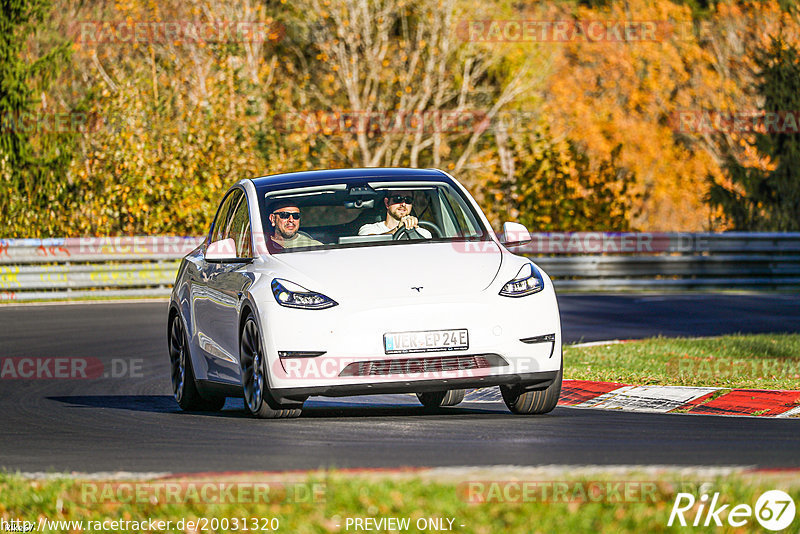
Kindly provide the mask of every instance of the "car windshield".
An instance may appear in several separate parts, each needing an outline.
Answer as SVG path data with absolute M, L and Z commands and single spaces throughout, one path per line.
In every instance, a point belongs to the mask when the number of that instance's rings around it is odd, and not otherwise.
M 447 182 L 394 182 L 366 181 L 362 178 L 358 181 L 303 187 L 266 192 L 261 195 L 262 218 L 270 253 L 279 253 L 323 249 L 396 245 L 425 242 L 480 240 L 487 239 L 487 233 L 471 205 L 460 191 Z M 396 229 L 398 219 L 413 217 L 405 226 L 412 227 L 402 232 Z

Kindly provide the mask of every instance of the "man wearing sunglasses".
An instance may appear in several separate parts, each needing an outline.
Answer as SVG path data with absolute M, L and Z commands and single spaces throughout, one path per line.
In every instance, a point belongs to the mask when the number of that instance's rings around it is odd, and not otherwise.
M 316 246 L 323 244 L 313 239 L 306 234 L 299 231 L 300 225 L 300 209 L 294 203 L 282 203 L 273 207 L 269 217 L 270 222 L 273 229 L 270 244 L 279 249 Z
M 405 228 L 415 231 L 424 238 L 429 239 L 433 236 L 427 229 L 419 227 L 418 223 L 418 219 L 411 214 L 413 207 L 413 195 L 409 192 L 390 192 L 384 200 L 387 211 L 387 216 L 385 221 L 365 225 L 360 228 L 358 234 L 363 235 L 393 234 Z

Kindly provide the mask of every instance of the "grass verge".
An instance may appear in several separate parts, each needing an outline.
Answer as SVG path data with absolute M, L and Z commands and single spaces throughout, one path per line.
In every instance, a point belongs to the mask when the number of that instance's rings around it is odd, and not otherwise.
M 582 347 L 564 346 L 565 378 L 575 379 L 620 382 L 641 385 L 713 386 L 717 387 L 800 390 L 800 334 L 769 334 L 765 335 L 733 335 L 710 338 L 654 338 L 617 344 Z
M 672 528 L 666 526 L 679 491 L 698 497 L 719 492 L 718 506 L 744 504 L 754 509 L 759 496 L 767 490 L 782 489 L 800 506 L 800 484 L 795 474 L 733 474 L 709 476 L 698 472 L 637 473 L 601 472 L 587 478 L 566 472 L 515 476 L 484 470 L 451 477 L 417 475 L 356 475 L 332 471 L 298 475 L 291 481 L 269 481 L 273 489 L 283 485 L 285 491 L 271 492 L 267 498 L 235 498 L 218 503 L 219 490 L 203 494 L 202 485 L 240 487 L 256 484 L 259 474 L 197 479 L 113 482 L 69 479 L 29 480 L 16 475 L 0 474 L 0 516 L 5 521 L 83 521 L 82 525 L 43 530 L 54 532 L 93 532 L 91 521 L 107 524 L 106 532 L 226 532 L 242 531 L 245 520 L 249 530 L 301 533 L 354 532 L 355 518 L 380 520 L 387 518 L 407 519 L 408 528 L 371 528 L 380 532 L 430 532 L 440 530 L 469 533 L 590 532 L 646 532 L 683 531 L 676 521 Z M 738 532 L 760 530 L 755 517 L 750 517 L 745 528 L 733 529 L 726 521 L 727 512 L 719 515 L 724 527 L 695 528 L 691 531 Z M 301 499 L 288 498 L 290 484 L 317 488 Z M 152 529 L 131 523 L 153 520 L 171 521 L 170 528 Z M 171 493 L 153 491 L 159 485 L 178 484 L 182 490 Z M 683 515 L 691 525 L 699 510 L 699 501 Z M 187 528 L 187 522 L 205 518 L 207 529 Z M 115 527 L 111 521 L 129 521 Z M 800 516 L 793 523 L 795 530 L 800 522 Z M 193 484 L 197 492 L 186 491 Z M 256 518 L 259 528 L 251 528 Z M 449 527 L 439 530 L 431 525 Z M 240 528 L 232 527 L 236 519 Z

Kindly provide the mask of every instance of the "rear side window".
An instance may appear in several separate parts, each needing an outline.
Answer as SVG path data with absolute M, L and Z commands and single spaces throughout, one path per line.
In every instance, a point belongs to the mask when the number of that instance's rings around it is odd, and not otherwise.
M 227 225 L 226 233 L 224 238 L 232 238 L 236 245 L 236 249 L 237 257 L 244 258 L 248 258 L 252 256 L 251 248 L 249 212 L 245 194 L 240 194 L 237 204 L 233 208 L 232 214 Z
M 241 195 L 241 191 L 237 189 L 228 194 L 223 200 L 223 201 L 212 226 L 211 238 L 211 242 L 217 242 L 224 238 L 223 236 L 227 225 L 227 222 L 230 218 L 232 205 L 237 197 L 237 193 Z
M 213 225 L 211 243 L 229 238 L 234 240 L 236 248 L 237 257 L 247 258 L 252 256 L 249 212 L 245 194 L 239 189 L 235 189 L 225 197 Z

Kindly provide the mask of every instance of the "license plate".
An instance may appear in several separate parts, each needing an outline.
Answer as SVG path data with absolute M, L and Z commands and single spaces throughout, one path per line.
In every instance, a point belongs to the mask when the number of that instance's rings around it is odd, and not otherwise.
M 423 352 L 465 350 L 469 348 L 468 329 L 452 329 L 450 330 L 438 330 L 409 332 L 387 333 L 383 336 L 384 341 L 385 353 L 389 354 Z

